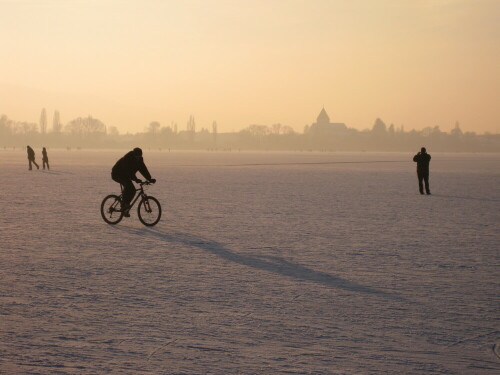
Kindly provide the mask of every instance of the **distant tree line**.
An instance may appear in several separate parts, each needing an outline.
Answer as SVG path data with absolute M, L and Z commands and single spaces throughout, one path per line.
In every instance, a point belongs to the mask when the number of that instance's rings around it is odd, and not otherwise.
M 115 126 L 107 126 L 101 121 L 91 116 L 75 118 L 64 124 L 61 121 L 59 112 L 55 111 L 52 118 L 52 127 L 48 126 L 46 110 L 42 109 L 39 123 L 15 121 L 4 115 L 0 116 L 0 147 L 23 147 L 27 144 L 56 148 L 128 148 L 138 146 L 152 149 L 259 150 L 322 151 L 412 151 L 426 145 L 432 151 L 453 152 L 500 152 L 500 134 L 463 132 L 458 122 L 450 132 L 444 132 L 437 126 L 417 130 L 405 131 L 403 126 L 396 128 L 392 123 L 388 126 L 380 119 L 376 119 L 372 127 L 361 131 L 351 128 L 328 131 L 318 131 L 308 125 L 304 127 L 303 133 L 299 133 L 289 126 L 276 123 L 270 126 L 253 124 L 238 132 L 219 133 L 216 120 L 209 126 L 197 128 L 194 116 L 190 116 L 185 125 L 181 130 L 175 122 L 163 127 L 158 121 L 152 121 L 145 127 L 143 132 L 121 134 Z

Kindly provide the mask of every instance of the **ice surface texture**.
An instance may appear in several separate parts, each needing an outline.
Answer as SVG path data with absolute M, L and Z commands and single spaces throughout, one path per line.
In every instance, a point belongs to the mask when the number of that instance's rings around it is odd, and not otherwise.
M 190 374 L 499 374 L 500 361 L 492 348 L 500 343 L 499 310 L 500 156 L 491 155 L 460 155 L 432 153 L 430 181 L 433 196 L 420 196 L 412 154 L 242 153 L 143 152 L 149 170 L 159 182 L 148 190 L 163 205 L 162 221 L 152 229 L 142 226 L 135 213 L 116 226 L 106 225 L 98 212 L 103 196 L 120 191 L 110 177 L 111 166 L 126 151 L 50 151 L 51 171 L 29 171 L 23 151 L 2 151 L 0 229 L 0 373 L 75 374 L 99 373 Z

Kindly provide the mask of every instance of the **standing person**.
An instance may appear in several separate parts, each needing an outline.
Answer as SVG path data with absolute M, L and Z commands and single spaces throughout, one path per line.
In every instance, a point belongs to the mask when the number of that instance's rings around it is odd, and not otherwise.
M 417 163 L 417 173 L 419 184 L 419 188 L 420 194 L 424 194 L 423 186 L 423 182 L 425 182 L 425 188 L 427 195 L 430 195 L 429 180 L 429 164 L 431 159 L 431 155 L 427 153 L 426 148 L 422 147 L 420 152 L 413 157 L 413 161 Z
M 138 171 L 150 182 L 155 184 L 156 180 L 151 178 L 151 176 L 143 160 L 141 148 L 135 148 L 126 154 L 116 162 L 117 163 L 113 166 L 111 176 L 113 180 L 123 185 L 123 205 L 122 209 L 125 217 L 129 217 L 130 202 L 131 202 L 135 195 L 136 190 L 132 182 L 140 183 L 142 181 L 135 176 Z
M 50 170 L 48 156 L 47 157 L 47 152 L 45 147 L 43 147 L 42 154 L 43 168 L 45 171 L 45 165 L 47 165 L 47 170 Z
M 35 153 L 33 149 L 28 145 L 27 148 L 27 152 L 29 163 L 29 170 L 32 170 L 32 162 L 39 170 L 39 166 L 35 161 Z

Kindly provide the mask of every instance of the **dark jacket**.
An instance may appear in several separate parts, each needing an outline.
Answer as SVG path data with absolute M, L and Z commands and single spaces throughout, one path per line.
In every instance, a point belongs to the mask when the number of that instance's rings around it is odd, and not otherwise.
M 429 171 L 429 164 L 431 159 L 431 155 L 427 153 L 418 152 L 415 156 L 414 155 L 413 161 L 417 163 L 417 172 L 422 173 L 428 173 Z
M 34 160 L 35 158 L 35 153 L 33 149 L 29 146 L 27 146 L 27 152 L 29 161 L 30 160 Z
M 127 179 L 135 180 L 138 178 L 134 175 L 139 171 L 147 180 L 151 180 L 151 176 L 144 162 L 142 157 L 137 157 L 132 150 L 126 154 L 120 159 L 115 164 L 112 169 L 112 176 L 115 176 Z
M 48 161 L 48 158 L 46 149 L 44 148 L 42 151 L 42 160 L 44 161 Z

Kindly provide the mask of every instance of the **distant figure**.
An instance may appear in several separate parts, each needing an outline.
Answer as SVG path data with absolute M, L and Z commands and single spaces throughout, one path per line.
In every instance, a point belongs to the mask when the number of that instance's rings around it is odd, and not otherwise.
M 27 148 L 27 152 L 29 163 L 29 170 L 32 170 L 32 162 L 39 170 L 39 166 L 35 161 L 35 153 L 33 149 L 28 145 Z
M 154 183 L 157 181 L 151 178 L 151 176 L 143 160 L 141 148 L 135 148 L 126 154 L 116 162 L 117 163 L 113 166 L 111 176 L 113 180 L 123 185 L 123 205 L 122 209 L 125 217 L 129 217 L 130 215 L 128 211 L 130 208 L 130 203 L 134 197 L 136 190 L 132 182 L 140 183 L 142 181 L 135 176 L 138 171 L 150 182 Z
M 45 171 L 45 165 L 47 165 L 47 170 L 50 170 L 48 156 L 47 157 L 47 152 L 45 147 L 43 147 L 42 154 L 43 168 Z
M 426 148 L 422 147 L 420 152 L 413 157 L 413 161 L 417 163 L 417 173 L 419 184 L 419 188 L 420 194 L 424 194 L 423 186 L 423 182 L 425 182 L 425 188 L 427 195 L 430 195 L 429 180 L 429 164 L 431 159 L 431 155 L 426 152 Z

